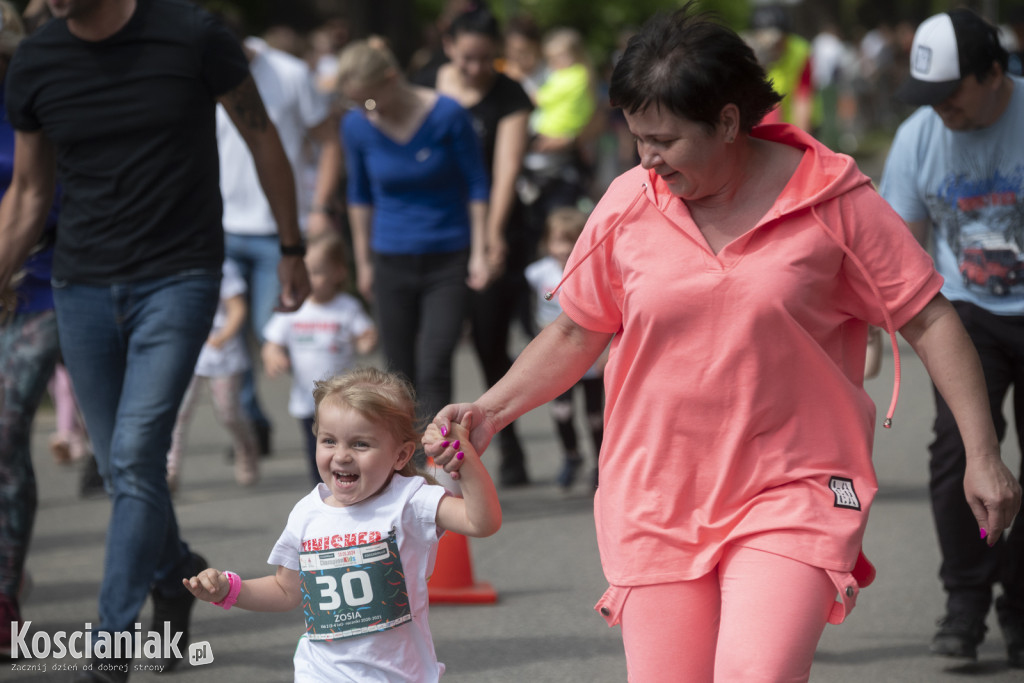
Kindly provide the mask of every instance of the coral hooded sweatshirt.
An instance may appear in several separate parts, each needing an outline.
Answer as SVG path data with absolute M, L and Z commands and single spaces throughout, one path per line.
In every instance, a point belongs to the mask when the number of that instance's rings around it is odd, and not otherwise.
M 714 569 L 727 543 L 750 547 L 789 557 L 836 573 L 853 570 L 877 484 L 871 460 L 875 408 L 862 386 L 868 323 L 891 330 L 901 328 L 939 292 L 942 282 L 930 258 L 849 157 L 836 154 L 793 126 L 782 124 L 755 127 L 753 136 L 803 149 L 803 160 L 774 205 L 756 226 L 714 255 L 680 199 L 671 194 L 659 176 L 638 166 L 615 180 L 594 211 L 568 263 L 559 300 L 567 316 L 586 329 L 615 334 L 606 370 L 605 439 L 600 457 L 601 482 L 595 500 L 596 528 L 604 571 L 611 585 L 628 586 L 696 579 Z

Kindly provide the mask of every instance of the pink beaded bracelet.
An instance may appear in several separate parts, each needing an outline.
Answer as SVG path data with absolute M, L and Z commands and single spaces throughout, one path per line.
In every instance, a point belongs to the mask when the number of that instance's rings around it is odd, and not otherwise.
M 225 571 L 224 574 L 227 578 L 229 582 L 229 591 L 221 601 L 212 603 L 226 610 L 230 609 L 236 602 L 240 592 L 242 580 L 236 573 L 229 571 Z

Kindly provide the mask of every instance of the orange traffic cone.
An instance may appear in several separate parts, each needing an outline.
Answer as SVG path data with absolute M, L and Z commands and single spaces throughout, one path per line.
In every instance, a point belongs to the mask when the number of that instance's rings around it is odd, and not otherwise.
M 429 603 L 440 603 L 481 604 L 497 602 L 497 593 L 490 583 L 476 582 L 473 573 L 467 537 L 448 530 L 440 540 L 433 574 L 428 582 Z
M 497 593 L 490 583 L 476 582 L 473 575 L 472 566 L 467 537 L 447 530 L 439 542 L 433 575 L 428 582 L 429 603 L 485 604 L 497 602 Z M 432 458 L 427 458 L 428 469 L 438 482 L 453 494 L 460 495 L 461 491 L 458 482 L 454 480 L 442 469 L 435 468 Z

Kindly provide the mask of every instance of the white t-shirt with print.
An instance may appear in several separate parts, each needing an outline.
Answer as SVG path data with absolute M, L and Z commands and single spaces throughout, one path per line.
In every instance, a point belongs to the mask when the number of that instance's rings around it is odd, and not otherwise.
M 427 579 L 433 571 L 438 541 L 442 532 L 436 525 L 437 508 L 446 491 L 442 486 L 428 484 L 422 477 L 405 477 L 397 474 L 380 494 L 353 506 L 335 508 L 324 501 L 330 492 L 322 483 L 297 503 L 289 515 L 287 526 L 271 552 L 267 562 L 300 572 L 300 553 L 336 551 L 339 556 L 344 550 L 381 541 L 394 531 L 412 619 L 387 630 L 331 640 L 313 640 L 305 635 L 301 638 L 295 654 L 295 681 L 417 683 L 437 681 L 444 672 L 444 665 L 437 661 L 428 622 L 429 601 Z M 358 592 L 359 601 L 368 603 L 382 597 Z M 304 618 L 308 618 L 308 607 L 304 606 Z
M 314 416 L 315 406 L 312 394 L 315 381 L 330 377 L 352 367 L 355 354 L 355 340 L 374 325 L 356 297 L 342 293 L 326 304 L 318 304 L 309 299 L 294 313 L 274 313 L 263 330 L 265 340 L 287 348 L 291 363 L 293 378 L 289 403 L 289 413 L 298 419 Z

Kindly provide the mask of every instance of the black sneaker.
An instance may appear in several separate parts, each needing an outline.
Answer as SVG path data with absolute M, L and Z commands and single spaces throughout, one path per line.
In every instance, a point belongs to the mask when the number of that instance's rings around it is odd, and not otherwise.
M 105 659 L 93 657 L 91 661 L 92 666 L 90 670 L 80 671 L 73 679 L 74 683 L 127 683 L 129 676 L 129 670 L 131 666 L 131 659 L 124 658 L 120 659 Z
M 930 653 L 942 656 L 961 659 L 977 660 L 977 647 L 984 639 L 987 628 L 983 617 L 964 614 L 948 614 L 937 622 L 938 630 L 933 638 L 930 648 Z
M 997 611 L 999 624 L 1005 641 L 1008 655 L 1008 661 L 1010 668 L 1024 669 L 1024 613 L 1012 610 L 1004 605 L 1001 598 L 997 603 Z
M 507 488 L 526 486 L 530 484 L 530 480 L 523 464 L 516 466 L 502 466 L 499 474 L 501 486 Z
M 103 479 L 99 473 L 97 464 L 94 456 L 89 456 L 83 464 L 79 485 L 79 494 L 81 498 L 91 498 L 106 495 Z
M 261 456 L 265 457 L 270 455 L 272 450 L 271 440 L 272 428 L 269 422 L 264 421 L 260 422 L 253 422 L 253 429 L 256 435 L 259 452 Z
M 163 635 L 165 631 L 164 624 L 169 624 L 167 631 L 173 638 L 176 633 L 181 633 L 177 648 L 183 652 L 182 657 L 157 658 L 153 662 L 162 667 L 157 673 L 166 673 L 174 669 L 186 655 L 189 639 L 190 614 L 196 600 L 192 594 L 182 588 L 181 594 L 171 597 L 163 597 L 155 590 L 151 592 L 153 603 L 153 615 L 152 630 Z M 182 578 L 188 578 L 208 567 L 206 560 L 201 556 L 193 552 L 188 576 Z

